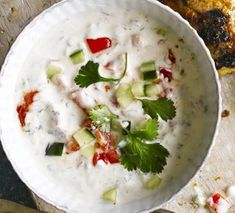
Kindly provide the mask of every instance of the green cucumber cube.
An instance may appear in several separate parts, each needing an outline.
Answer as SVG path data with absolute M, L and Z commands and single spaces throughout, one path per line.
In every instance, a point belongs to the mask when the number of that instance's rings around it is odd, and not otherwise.
M 81 146 L 79 147 L 82 147 L 89 144 L 93 141 L 95 140 L 95 138 L 90 131 L 85 128 L 81 128 L 83 129 L 80 129 L 72 136 L 76 142 Z
M 83 50 L 79 50 L 73 53 L 69 56 L 73 64 L 79 64 L 84 62 L 85 60 L 85 56 Z
M 134 96 L 137 97 L 141 97 L 145 96 L 144 91 L 144 83 L 142 82 L 134 82 L 131 86 L 131 90 Z
M 51 80 L 55 75 L 60 74 L 62 70 L 60 66 L 55 63 L 51 62 L 47 65 L 47 72 L 46 70 L 47 76 L 47 78 Z
M 161 181 L 161 178 L 157 175 L 155 176 L 146 182 L 145 187 L 148 189 L 153 189 L 160 185 Z
M 140 69 L 141 72 L 151 71 L 156 70 L 156 68 L 155 61 L 151 60 L 153 61 L 149 61 L 141 64 Z
M 114 204 L 116 204 L 117 193 L 117 189 L 116 187 L 111 189 L 110 189 L 104 192 L 102 198 L 104 199 L 102 200 L 110 201 Z
M 155 84 L 146 84 L 144 87 L 144 92 L 146 96 L 156 96 L 157 95 L 159 91 L 158 90 L 158 86 Z
M 84 156 L 89 159 L 90 159 L 94 156 L 95 152 L 95 143 L 91 143 L 87 145 L 80 150 L 80 154 Z
M 150 80 L 158 78 L 157 77 L 157 75 L 156 70 L 151 70 L 153 71 L 149 71 L 143 72 L 143 79 L 146 80 Z
M 121 108 L 125 108 L 134 101 L 134 97 L 131 91 L 131 88 L 129 84 L 128 84 L 122 83 L 124 84 L 120 84 L 116 92 L 116 95 L 117 101 L 121 107 Z

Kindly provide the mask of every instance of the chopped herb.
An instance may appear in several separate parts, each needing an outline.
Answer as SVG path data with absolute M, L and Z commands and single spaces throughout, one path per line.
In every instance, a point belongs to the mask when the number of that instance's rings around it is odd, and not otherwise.
M 141 103 L 142 101 L 143 108 L 145 113 L 149 115 L 153 118 L 158 118 L 158 114 L 163 120 L 167 121 L 166 120 L 174 118 L 176 114 L 176 109 L 173 101 L 166 98 L 159 98 L 158 100 L 140 99 Z
M 156 119 L 149 119 L 146 123 L 144 127 L 140 129 L 135 131 L 133 134 L 134 135 L 143 139 L 148 140 L 153 140 L 157 137 L 158 133 L 158 120 Z
M 64 144 L 65 143 L 59 143 L 57 142 L 50 145 L 49 143 L 46 149 L 45 154 L 47 156 L 61 156 L 63 152 Z
M 89 111 L 89 116 L 91 119 L 93 124 L 97 127 L 101 128 L 103 132 L 104 131 L 110 131 L 110 126 L 112 119 L 118 118 L 117 117 L 117 116 L 111 112 L 109 108 L 105 105 L 97 105 Z
M 92 84 L 99 82 L 112 82 L 119 81 L 124 77 L 127 70 L 127 53 L 125 53 L 125 66 L 124 71 L 121 77 L 116 79 L 112 78 L 107 78 L 100 76 L 99 71 L 99 64 L 92 61 L 88 61 L 86 65 L 82 66 L 80 70 L 78 75 L 76 76 L 74 80 L 76 84 L 83 88 L 86 87 L 90 86 Z

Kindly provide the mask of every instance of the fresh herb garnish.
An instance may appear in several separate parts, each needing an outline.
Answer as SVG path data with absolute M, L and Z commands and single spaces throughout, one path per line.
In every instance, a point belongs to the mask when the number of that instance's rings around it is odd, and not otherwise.
M 120 162 L 128 171 L 139 169 L 145 173 L 151 172 L 152 173 L 160 173 L 163 169 L 166 164 L 166 159 L 169 155 L 168 150 L 158 143 L 145 144 L 145 140 L 152 141 L 157 138 L 158 132 L 158 119 L 149 119 L 142 128 L 138 129 L 133 132 L 128 131 L 128 133 L 125 139 L 126 144 L 127 145 L 120 149 L 121 153 Z
M 166 98 L 159 98 L 158 100 L 140 99 L 141 103 L 142 101 L 143 108 L 145 113 L 149 115 L 153 118 L 158 118 L 158 115 L 164 120 L 166 121 L 175 117 L 176 113 L 176 109 L 173 101 Z
M 133 132 L 133 135 L 141 138 L 146 140 L 150 140 L 150 141 L 155 139 L 157 137 L 158 133 L 158 120 L 156 119 L 150 119 L 145 123 L 144 127 Z
M 141 99 L 140 100 L 142 103 L 145 113 L 150 115 L 152 119 L 147 120 L 144 126 L 131 132 L 131 129 L 125 128 L 123 133 L 126 144 L 125 146 L 120 148 L 121 155 L 120 158 L 120 163 L 129 171 L 138 169 L 144 173 L 161 173 L 163 169 L 167 162 L 167 158 L 169 154 L 168 150 L 158 143 L 146 143 L 146 141 L 153 141 L 157 138 L 158 134 L 158 115 L 164 120 L 172 119 L 176 114 L 175 109 L 174 102 L 165 98 L 161 98 L 157 100 Z M 106 105 L 98 105 L 89 112 L 89 115 L 92 120 L 93 124 L 105 131 L 110 131 L 110 125 L 112 120 L 117 122 L 117 116 L 110 111 Z
M 59 143 L 57 142 L 50 145 L 49 143 L 46 149 L 45 154 L 47 156 L 61 156 L 63 152 L 64 144 L 65 143 Z
M 127 70 L 127 53 L 125 53 L 125 66 L 124 71 L 121 77 L 116 79 L 112 78 L 107 78 L 100 76 L 99 71 L 99 64 L 92 61 L 88 61 L 86 65 L 82 66 L 80 70 L 78 75 L 76 76 L 74 80 L 76 84 L 83 88 L 90 86 L 92 84 L 99 82 L 114 82 L 119 81 L 124 77 Z
M 105 105 L 97 105 L 89 111 L 89 117 L 91 118 L 92 122 L 95 126 L 99 128 L 103 131 L 110 131 L 110 128 L 111 120 L 117 118 L 117 116 L 111 112 L 109 108 Z
M 169 154 L 168 150 L 158 143 L 148 144 L 144 143 L 141 139 L 130 133 L 129 133 L 126 138 L 126 146 L 122 148 L 121 149 L 121 154 L 120 161 L 121 163 L 128 171 L 140 169 L 142 172 L 147 173 L 151 172 L 152 173 L 158 173 L 162 172 L 163 169 L 166 164 L 166 159 L 169 155 Z

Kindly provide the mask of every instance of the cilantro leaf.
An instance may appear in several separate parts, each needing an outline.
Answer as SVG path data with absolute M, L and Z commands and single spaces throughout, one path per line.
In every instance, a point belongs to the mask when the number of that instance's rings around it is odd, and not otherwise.
M 117 118 L 117 116 L 111 112 L 109 108 L 105 105 L 97 105 L 89 111 L 89 117 L 90 117 L 92 121 L 95 126 L 100 128 L 104 131 L 110 131 L 110 128 L 111 120 Z
M 147 173 L 151 172 L 152 173 L 161 173 L 163 169 L 167 162 L 166 159 L 169 155 L 169 154 L 168 150 L 158 143 L 149 144 L 143 143 L 140 139 L 129 133 L 127 137 L 126 138 L 126 146 L 120 149 L 121 151 L 120 163 L 129 171 L 140 169 L 142 172 Z
M 158 120 L 156 119 L 149 119 L 145 124 L 145 126 L 144 127 L 133 132 L 133 136 L 134 135 L 143 139 L 148 140 L 153 140 L 157 137 L 158 133 Z
M 100 76 L 98 71 L 99 67 L 99 64 L 92 61 L 88 61 L 86 65 L 82 66 L 80 70 L 78 75 L 74 78 L 75 83 L 81 87 L 87 87 L 92 84 L 98 82 L 104 81 L 106 82 L 113 81 L 113 79 L 105 78 L 104 78 Z
M 127 53 L 125 53 L 125 68 L 123 73 L 121 77 L 117 79 L 111 78 L 107 78 L 100 76 L 99 71 L 99 64 L 92 61 L 88 61 L 86 65 L 82 66 L 77 76 L 75 77 L 74 82 L 78 85 L 83 88 L 90 86 L 92 84 L 99 82 L 107 82 L 120 81 L 124 76 L 127 70 Z
M 166 98 L 160 98 L 157 100 L 153 100 L 143 99 L 139 100 L 142 102 L 143 108 L 145 113 L 149 115 L 153 118 L 158 118 L 158 114 L 163 120 L 173 119 L 175 117 L 176 113 L 176 109 L 173 101 Z

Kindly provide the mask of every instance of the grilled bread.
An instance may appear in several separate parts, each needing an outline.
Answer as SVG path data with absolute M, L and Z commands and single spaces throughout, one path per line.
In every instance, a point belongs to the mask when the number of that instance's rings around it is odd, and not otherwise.
M 210 51 L 215 61 L 217 69 L 218 69 L 220 74 L 223 75 L 230 73 L 235 73 L 235 31 L 234 16 L 235 16 L 233 3 L 232 0 L 172 0 L 160 0 L 160 2 L 169 6 L 173 9 L 177 11 L 185 18 L 190 22 L 193 27 L 197 30 L 199 34 L 203 39 Z

